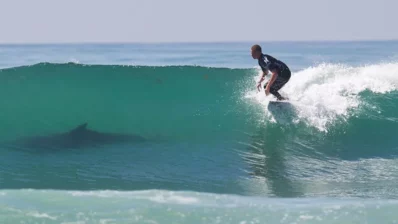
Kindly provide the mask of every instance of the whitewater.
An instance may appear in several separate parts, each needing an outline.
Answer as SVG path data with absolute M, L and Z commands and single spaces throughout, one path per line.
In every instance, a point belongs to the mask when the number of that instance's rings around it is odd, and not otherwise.
M 285 62 L 292 69 L 292 78 L 280 93 L 289 97 L 289 102 L 276 105 L 269 102 L 274 99 L 255 89 L 260 73 L 257 62 L 250 57 L 250 43 L 123 44 L 0 45 L 0 222 L 9 223 L 352 223 L 397 223 L 398 143 L 395 136 L 398 131 L 398 41 L 381 41 L 377 42 L 281 42 L 261 43 L 267 53 Z M 30 148 L 19 143 L 25 137 L 54 136 L 59 133 L 69 133 L 83 123 L 98 133 L 113 133 L 117 135 L 138 135 L 148 140 L 143 143 L 91 144 L 78 148 L 64 148 L 58 138 L 52 142 L 53 149 Z
M 367 91 L 377 94 L 385 94 L 397 90 L 398 82 L 398 63 L 381 63 L 376 65 L 372 65 L 355 67 L 338 64 L 322 64 L 299 71 L 295 73 L 290 82 L 295 84 L 287 85 L 283 91 L 292 103 L 297 114 L 296 119 L 287 121 L 289 123 L 293 122 L 304 121 L 309 125 L 315 127 L 321 131 L 327 131 L 327 126 L 335 124 L 338 119 L 345 120 L 354 114 L 349 112 L 357 112 L 361 109 L 368 109 L 377 111 L 376 105 L 361 99 L 361 94 Z M 255 97 L 258 101 L 264 105 L 269 104 L 270 97 L 266 97 L 262 92 L 254 94 L 252 91 L 247 97 L 251 98 Z M 254 81 L 259 80 L 256 76 Z M 271 117 L 272 121 L 276 120 Z

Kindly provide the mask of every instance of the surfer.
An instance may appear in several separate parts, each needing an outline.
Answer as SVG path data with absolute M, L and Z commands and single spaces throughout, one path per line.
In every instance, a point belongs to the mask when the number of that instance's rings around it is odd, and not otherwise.
M 279 60 L 269 55 L 262 53 L 261 45 L 253 45 L 251 48 L 251 54 L 254 59 L 258 59 L 259 66 L 260 66 L 263 72 L 262 76 L 257 84 L 257 89 L 260 91 L 261 84 L 265 76 L 268 75 L 269 70 L 272 74 L 271 79 L 264 85 L 265 93 L 268 96 L 270 92 L 273 95 L 279 100 L 286 100 L 286 98 L 281 96 L 278 91 L 288 82 L 291 76 L 290 70 L 286 64 Z

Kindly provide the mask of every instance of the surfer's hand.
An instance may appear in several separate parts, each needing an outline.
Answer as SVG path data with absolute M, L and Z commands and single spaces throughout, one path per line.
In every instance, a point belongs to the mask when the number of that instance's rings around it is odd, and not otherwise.
M 268 88 L 266 88 L 265 91 L 266 96 L 268 96 L 270 92 L 270 89 Z
M 261 89 L 261 82 L 258 82 L 257 87 L 257 88 L 260 93 Z

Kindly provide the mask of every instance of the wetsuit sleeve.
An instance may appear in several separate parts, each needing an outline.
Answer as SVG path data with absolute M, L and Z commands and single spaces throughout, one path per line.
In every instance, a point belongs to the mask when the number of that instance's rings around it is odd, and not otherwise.
M 269 71 L 270 70 L 272 70 L 276 69 L 279 74 L 281 70 L 281 68 L 279 64 L 277 59 L 269 55 L 266 55 L 266 56 L 270 63 L 268 66 Z
M 268 58 L 266 59 L 272 63 L 276 62 L 277 60 L 277 59 L 267 54 L 265 54 L 265 57 Z
M 269 70 L 273 70 L 276 69 L 279 73 L 280 69 L 279 66 L 275 63 L 272 63 L 268 66 Z
M 259 59 L 258 63 L 262 71 L 264 72 L 267 70 L 263 67 L 265 66 L 261 64 L 260 60 Z

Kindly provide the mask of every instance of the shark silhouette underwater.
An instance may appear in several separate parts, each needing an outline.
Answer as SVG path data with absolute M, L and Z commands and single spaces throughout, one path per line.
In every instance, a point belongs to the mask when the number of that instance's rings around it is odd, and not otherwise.
M 65 133 L 61 133 L 45 136 L 36 136 L 18 139 L 7 145 L 12 145 L 13 148 L 32 149 L 51 149 L 56 150 L 69 149 L 73 149 L 89 147 L 96 147 L 106 145 L 118 144 L 122 144 L 143 143 L 149 141 L 143 137 L 138 135 L 134 135 L 111 133 L 100 132 L 93 130 L 87 129 L 87 123 L 84 123 L 73 129 Z

